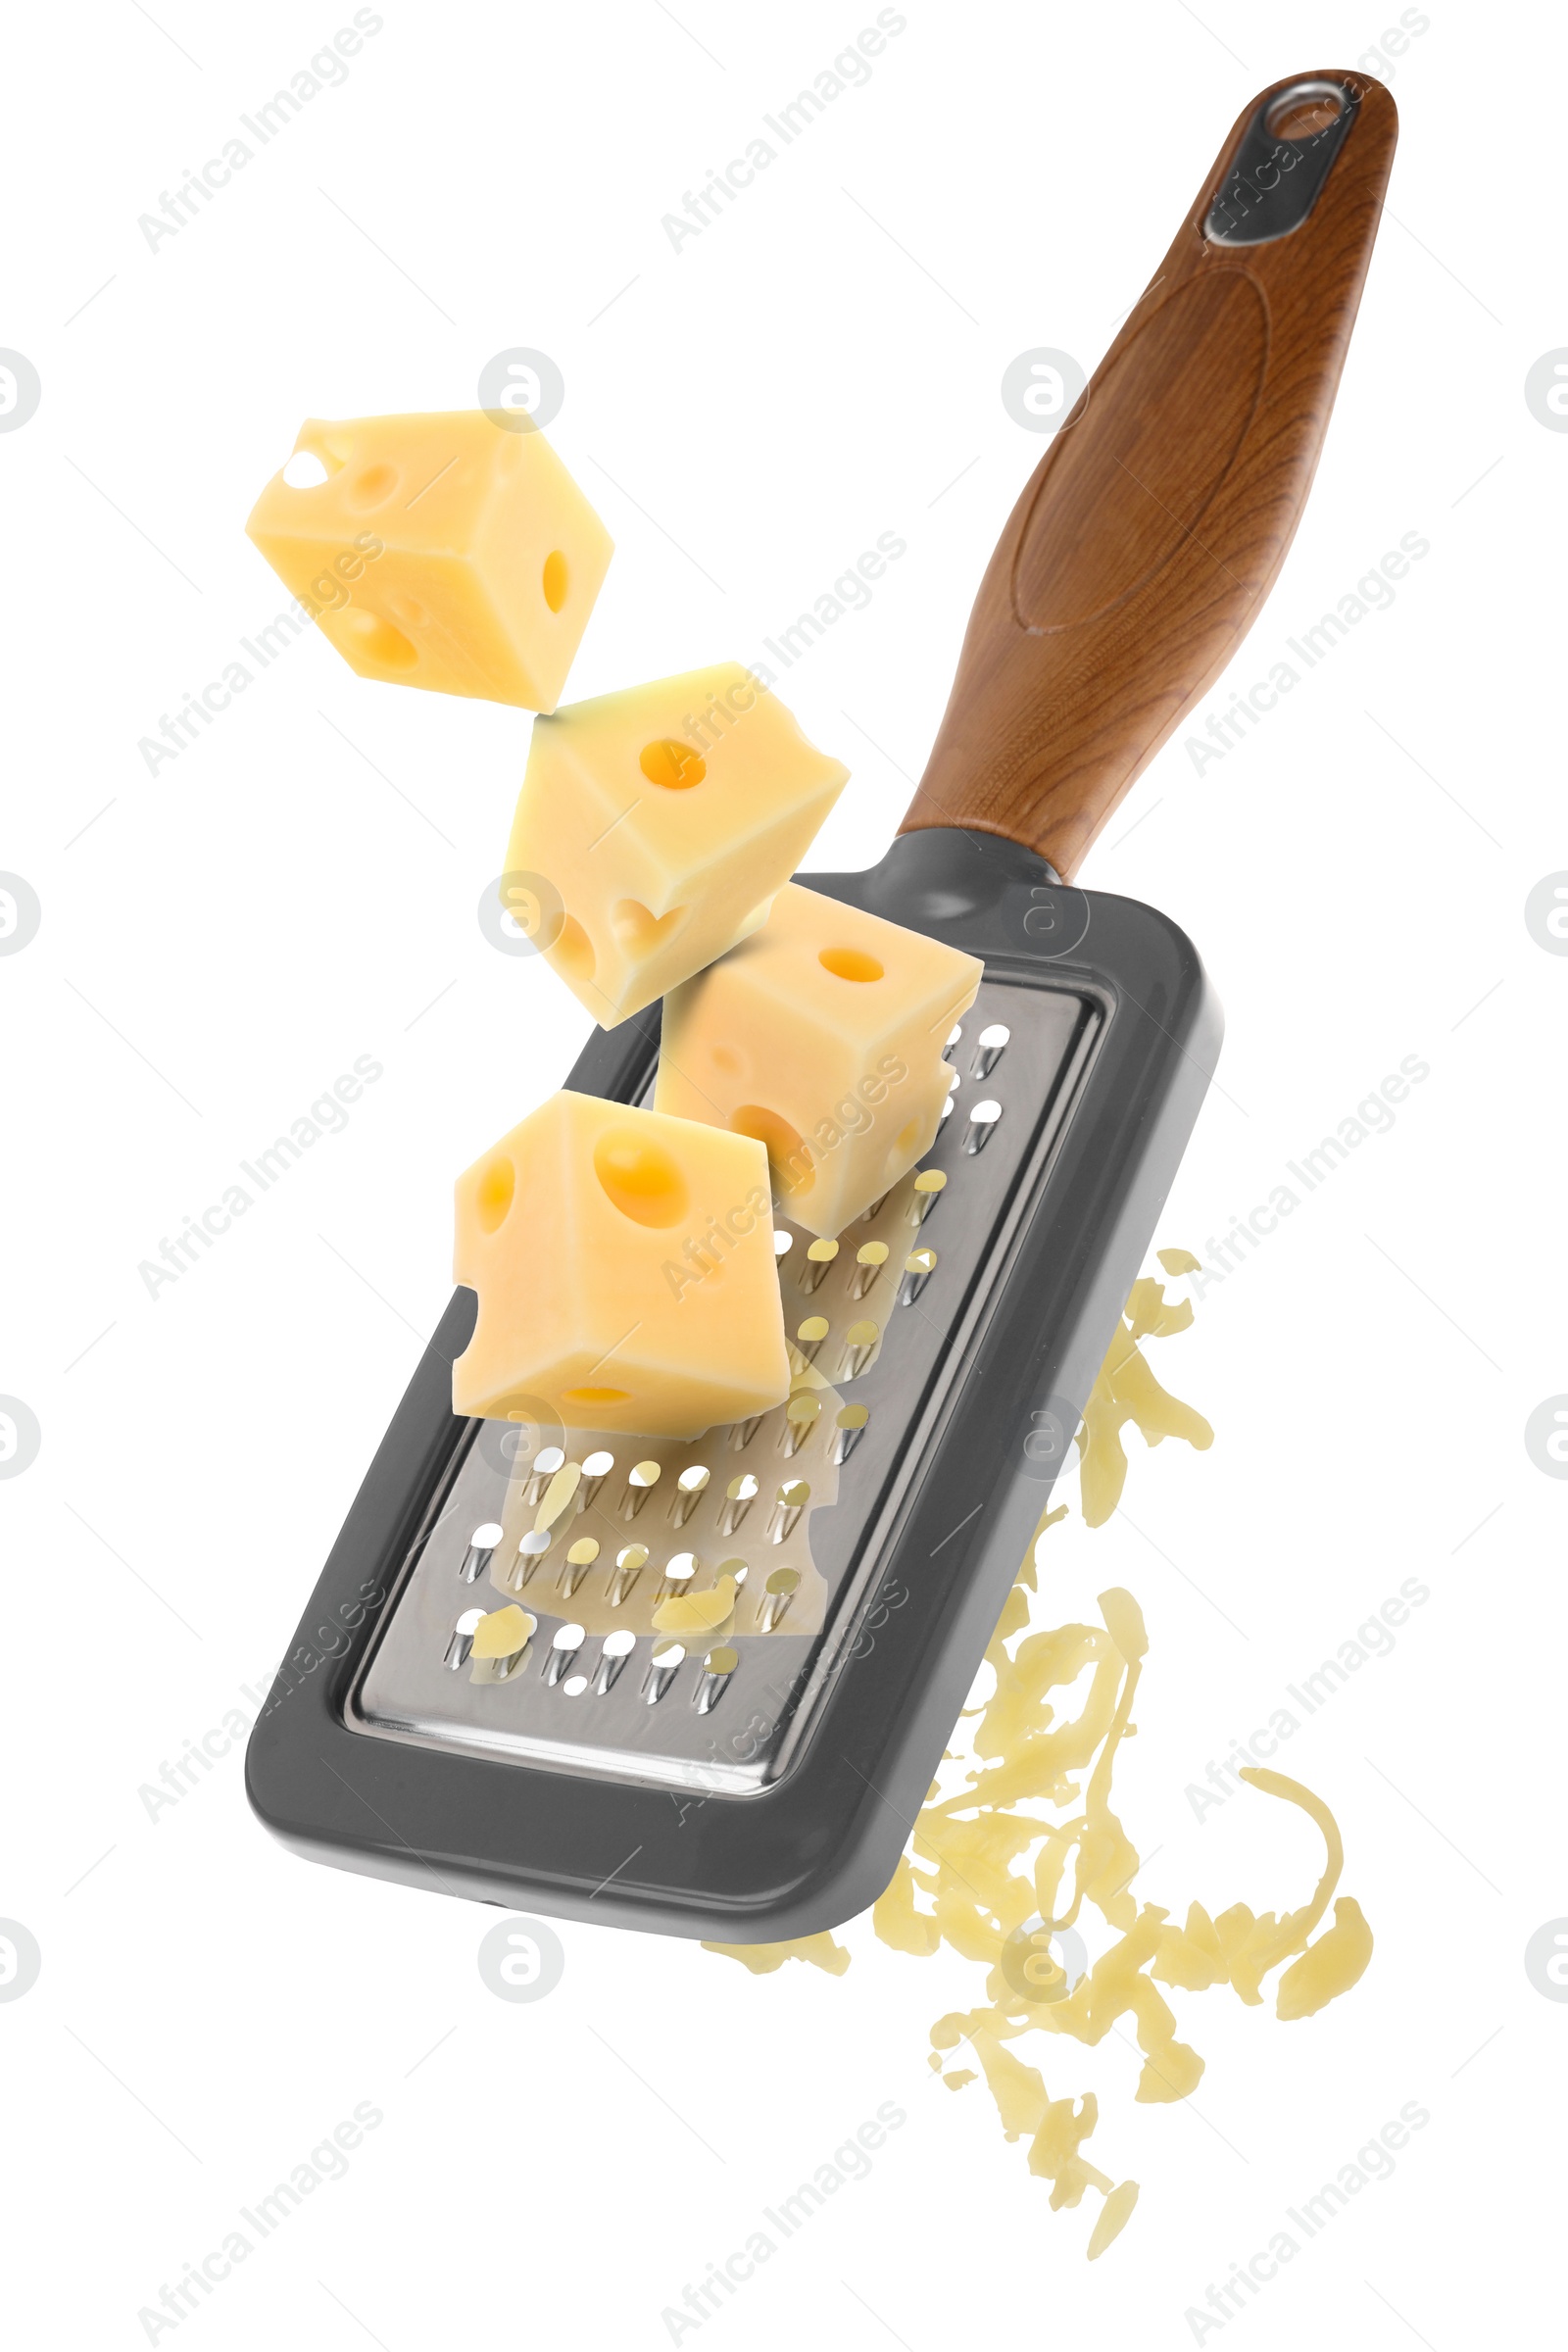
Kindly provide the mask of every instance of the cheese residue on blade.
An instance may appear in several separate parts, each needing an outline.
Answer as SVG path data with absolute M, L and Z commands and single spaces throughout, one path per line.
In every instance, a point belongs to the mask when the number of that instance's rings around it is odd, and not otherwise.
M 1027 2139 L 1030 2172 L 1050 2182 L 1052 2207 L 1077 2206 L 1091 2187 L 1102 2199 L 1086 2250 L 1094 2261 L 1125 2228 L 1140 2195 L 1135 2180 L 1114 2181 L 1082 2152 L 1099 2120 L 1096 2096 L 1052 2098 L 1042 2075 L 1006 2045 L 1036 2030 L 1096 2047 L 1126 2020 L 1143 2057 L 1136 2101 L 1166 2104 L 1188 2097 L 1203 2074 L 1203 2059 L 1178 2036 L 1176 2016 L 1159 1986 L 1193 1993 L 1225 1984 L 1250 2005 L 1263 2000 L 1262 1980 L 1280 1967 L 1275 2015 L 1288 2022 L 1310 2016 L 1355 1984 L 1371 1959 L 1372 1933 L 1354 1900 L 1339 1896 L 1332 1925 L 1318 1935 L 1344 1868 L 1343 1841 L 1330 1808 L 1299 1783 L 1261 1767 L 1243 1769 L 1249 1785 L 1304 1812 L 1324 1837 L 1325 1866 L 1310 1898 L 1280 1918 L 1238 1903 L 1212 1917 L 1195 1901 L 1182 1928 L 1131 1892 L 1142 1859 L 1112 1807 L 1112 1778 L 1120 1741 L 1134 1735 L 1133 1708 L 1150 1645 L 1142 1612 L 1130 1592 L 1115 1587 L 1099 1595 L 1100 1625 L 1035 1626 L 1030 1605 L 1037 1576 L 1033 1543 L 985 1655 L 995 1680 L 990 1696 L 959 1719 L 973 1725 L 967 1785 L 945 1797 L 933 1788 L 894 1876 L 870 1913 L 876 1936 L 896 1950 L 923 1959 L 945 1944 L 987 1970 L 984 2002 L 936 2021 L 929 2063 L 956 2091 L 983 2076 L 1007 2139 Z M 1128 1468 L 1120 1434 L 1130 1420 L 1151 1446 L 1174 1435 L 1202 1449 L 1213 1442 L 1210 1424 L 1153 1381 L 1138 1344 L 1188 1328 L 1191 1306 L 1167 1304 L 1159 1282 L 1137 1283 L 1086 1411 L 1079 1468 L 1085 1521 L 1102 1526 L 1119 1502 Z M 851 1955 L 824 1936 L 767 1945 L 706 1944 L 763 1974 L 795 1956 L 843 1974 Z M 1052 1943 L 1078 1925 L 1087 1901 L 1116 1937 L 1070 1984 Z M 1167 1275 L 1197 1270 L 1188 1251 L 1158 1253 Z M 1043 1514 L 1035 1539 L 1068 1515 L 1060 1504 Z M 1059 1710 L 1087 1674 L 1075 1714 Z M 959 2049 L 972 2064 L 944 2068 Z

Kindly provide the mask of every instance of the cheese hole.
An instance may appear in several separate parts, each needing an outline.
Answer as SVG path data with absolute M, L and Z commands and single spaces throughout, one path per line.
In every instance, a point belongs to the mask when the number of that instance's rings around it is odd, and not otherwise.
M 650 782 L 668 790 L 686 790 L 703 782 L 707 772 L 705 760 L 690 745 L 675 739 L 658 739 L 644 746 L 639 757 L 639 765 L 643 774 Z
M 367 658 L 386 667 L 403 668 L 413 665 L 417 660 L 417 651 L 412 642 L 385 619 L 362 607 L 352 607 L 344 613 L 342 626 L 358 641 L 360 649 Z
M 733 1049 L 723 1046 L 715 1046 L 710 1051 L 710 1059 L 714 1067 L 728 1075 L 738 1074 L 741 1066 L 740 1056 Z
M 586 981 L 592 978 L 596 965 L 594 950 L 586 932 L 576 919 L 568 915 L 564 918 L 552 952 L 558 962 L 565 972 L 575 979 Z
M 482 1229 L 487 1233 L 495 1233 L 506 1219 L 514 1199 L 515 1184 L 515 1170 L 511 1159 L 504 1154 L 491 1161 L 480 1175 L 477 1189 L 476 1209 Z
M 322 485 L 328 478 L 327 469 L 321 459 L 314 452 L 300 449 L 292 455 L 282 469 L 282 480 L 292 488 L 311 488 Z
M 884 976 L 884 966 L 878 959 L 858 950 L 851 948 L 828 948 L 819 953 L 818 961 L 829 972 L 846 981 L 867 983 L 879 980 Z
M 612 1205 L 621 1213 L 644 1227 L 662 1229 L 676 1224 L 688 1210 L 689 1187 L 673 1156 L 659 1143 L 633 1129 L 611 1129 L 602 1134 L 594 1150 L 593 1165 L 598 1182 Z
M 407 627 L 415 627 L 424 624 L 428 616 L 423 607 L 411 597 L 400 594 L 394 594 L 387 597 L 387 607 L 395 620 Z
M 905 1125 L 889 1150 L 885 1163 L 890 1171 L 896 1167 L 902 1171 L 914 1154 L 919 1141 L 920 1127 L 918 1120 L 911 1120 Z
M 661 918 L 654 917 L 650 909 L 640 902 L 630 898 L 617 901 L 612 911 L 612 927 L 618 946 L 629 956 L 642 956 L 662 944 L 686 918 L 686 906 L 677 906 Z
M 589 1386 L 569 1390 L 564 1393 L 563 1400 L 569 1403 L 593 1406 L 601 1406 L 630 1401 L 630 1393 L 616 1388 Z
M 568 591 L 568 568 L 564 554 L 558 549 L 547 555 L 542 571 L 542 590 L 547 607 L 555 614 L 563 610 Z
M 763 1106 L 749 1104 L 735 1109 L 729 1121 L 731 1130 L 764 1144 L 774 1175 L 786 1193 L 803 1195 L 810 1191 L 815 1177 L 810 1155 L 799 1133 L 778 1114 Z
M 366 468 L 356 476 L 347 493 L 349 504 L 359 511 L 368 511 L 386 502 L 398 485 L 397 470 L 388 465 L 378 464 Z

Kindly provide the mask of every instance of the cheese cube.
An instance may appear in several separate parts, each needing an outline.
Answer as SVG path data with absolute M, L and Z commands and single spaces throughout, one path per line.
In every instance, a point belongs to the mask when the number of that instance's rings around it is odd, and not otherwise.
M 848 779 L 848 769 L 808 743 L 789 710 L 738 663 L 725 663 L 571 706 L 536 723 L 507 858 L 508 879 L 546 911 L 538 939 L 550 961 L 603 1027 L 614 1026 L 710 963 L 763 921 L 772 896 L 792 873 Z
M 979 958 L 792 883 L 778 892 L 766 924 L 723 959 L 665 998 L 655 1106 L 677 1116 L 710 1120 L 766 1144 L 775 1185 L 792 1219 L 821 1237 L 837 1236 L 925 1153 L 935 1137 L 954 1074 L 942 1055 L 953 1023 L 973 1002 L 983 970 Z
M 326 480 L 295 488 L 279 473 L 266 486 L 246 524 L 248 534 L 352 667 L 366 677 L 546 710 L 554 710 L 610 562 L 613 543 L 541 432 L 501 428 L 482 411 L 327 421 L 308 419 L 295 447 L 326 467 Z
M 475 1333 L 453 1368 L 454 1411 L 497 1419 L 545 1406 L 564 1426 L 685 1437 L 766 1410 L 788 1396 L 790 1382 L 775 1259 L 766 1154 L 760 1142 L 672 1117 L 563 1090 L 515 1127 L 457 1181 L 455 1280 L 479 1296 Z

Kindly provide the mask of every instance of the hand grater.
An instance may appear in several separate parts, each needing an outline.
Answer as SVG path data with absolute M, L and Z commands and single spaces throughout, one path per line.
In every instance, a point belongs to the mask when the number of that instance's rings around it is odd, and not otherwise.
M 901 835 L 868 872 L 803 876 L 809 886 L 983 957 L 980 995 L 949 1040 L 953 1094 L 932 1152 L 832 1246 L 777 1217 L 778 1277 L 801 1388 L 786 1406 L 688 1443 L 571 1430 L 538 1410 L 507 1423 L 455 1418 L 449 1382 L 473 1325 L 473 1295 L 456 1293 L 358 1494 L 249 1744 L 246 1785 L 263 1821 L 300 1853 L 423 1887 L 622 1926 L 745 1942 L 815 1933 L 870 1903 L 888 1882 L 1069 1446 L 1214 1068 L 1222 1018 L 1192 943 L 1156 909 L 1070 883 L 1084 853 L 1144 765 L 1235 652 L 1281 564 L 1307 495 L 1366 271 L 1396 131 L 1389 92 L 1364 76 L 1330 71 L 1276 83 L 1244 112 L 1157 272 L 1023 491 L 981 585 L 944 722 Z M 591 1039 L 566 1084 L 625 1103 L 650 1099 L 660 1032 L 658 1006 Z M 661 1598 L 710 1588 L 724 1573 L 739 1587 L 735 1618 L 716 1646 L 663 1638 L 652 1622 Z M 519 1659 L 475 1661 L 472 1625 L 512 1597 L 537 1621 Z

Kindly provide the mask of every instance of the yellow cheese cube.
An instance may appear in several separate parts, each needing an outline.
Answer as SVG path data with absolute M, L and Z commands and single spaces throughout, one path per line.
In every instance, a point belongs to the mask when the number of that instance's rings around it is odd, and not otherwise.
M 849 777 L 847 767 L 809 745 L 787 709 L 739 664 L 725 663 L 577 704 L 537 722 L 507 857 L 508 882 L 530 912 L 547 957 L 602 1026 L 610 1029 L 708 964 L 763 921 L 772 896 L 794 870 Z
M 983 969 L 980 960 L 927 937 L 791 883 L 778 892 L 766 924 L 738 948 L 665 999 L 655 1106 L 679 1116 L 713 1122 L 766 1144 L 776 1186 L 793 1220 L 820 1236 L 837 1236 L 908 1169 L 933 1142 L 954 1073 L 942 1057 L 950 1028 L 974 1000 Z
M 367 677 L 546 710 L 554 710 L 610 562 L 613 543 L 541 432 L 501 428 L 482 411 L 304 423 L 295 447 L 326 467 L 326 480 L 294 488 L 280 471 L 265 488 L 246 524 L 248 534 L 352 667 Z
M 775 1261 L 766 1153 L 759 1142 L 664 1115 L 563 1090 L 520 1123 L 459 1179 L 456 1190 L 455 1280 L 478 1293 L 478 1314 L 470 1345 L 453 1366 L 454 1410 L 501 1419 L 544 1405 L 565 1426 L 685 1437 L 766 1410 L 786 1398 L 790 1385 Z

